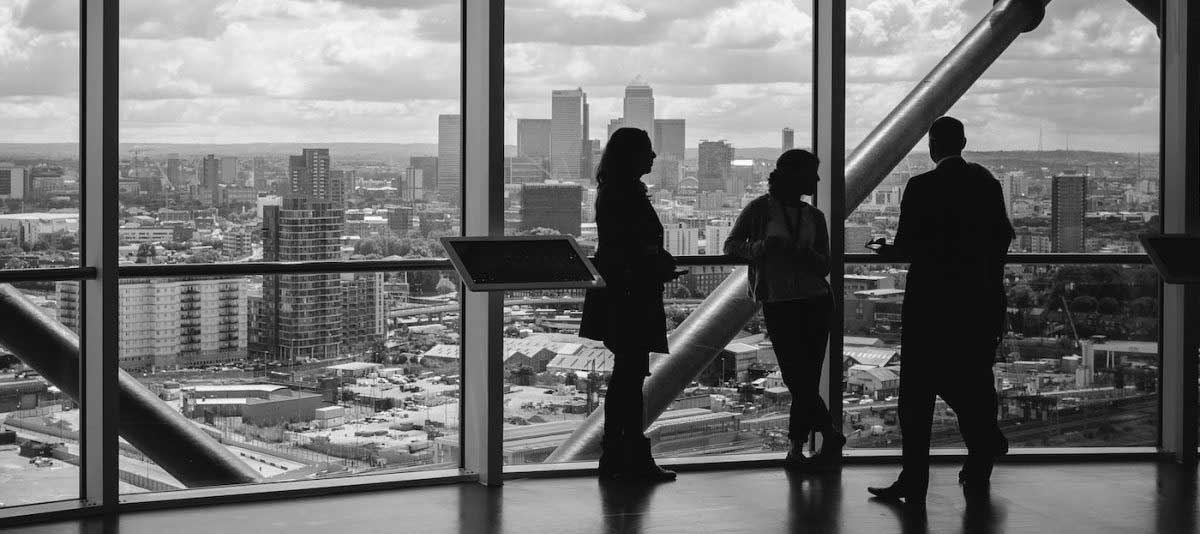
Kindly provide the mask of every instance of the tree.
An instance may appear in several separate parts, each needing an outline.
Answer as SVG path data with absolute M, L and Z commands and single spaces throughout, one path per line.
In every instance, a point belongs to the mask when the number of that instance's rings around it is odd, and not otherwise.
M 447 278 L 442 278 L 437 284 L 435 289 L 438 294 L 442 294 L 451 293 L 457 291 L 458 289 L 457 285 L 452 282 Z
M 1028 308 L 1033 305 L 1034 297 L 1032 288 L 1026 284 L 1017 284 L 1008 291 L 1008 302 L 1009 306 L 1021 309 Z
M 1119 301 L 1112 297 L 1104 297 L 1098 300 L 1098 309 L 1100 313 L 1108 315 L 1119 313 L 1121 307 Z
M 559 231 L 555 229 L 542 227 L 536 227 L 525 231 L 518 232 L 517 235 L 526 236 L 550 236 L 561 235 Z
M 1070 301 L 1070 311 L 1074 313 L 1094 313 L 1098 307 L 1097 299 L 1093 297 L 1084 295 L 1076 297 Z
M 371 344 L 367 350 L 367 354 L 369 357 L 371 362 L 376 363 L 387 363 L 388 359 L 388 353 L 386 345 L 381 341 L 376 341 Z
M 24 269 L 28 269 L 33 268 L 33 265 L 29 262 L 18 257 L 10 257 L 5 263 L 3 269 L 7 270 Z
M 1139 317 L 1145 317 L 1150 318 L 1158 316 L 1159 307 L 1157 299 L 1152 297 L 1141 297 L 1134 300 L 1131 304 L 1131 310 L 1133 314 Z

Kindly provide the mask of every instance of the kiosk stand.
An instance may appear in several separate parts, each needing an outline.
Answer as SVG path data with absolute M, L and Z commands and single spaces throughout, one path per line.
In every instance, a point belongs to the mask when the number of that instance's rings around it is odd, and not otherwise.
M 443 237 L 441 241 L 455 269 L 468 289 L 475 292 L 596 288 L 604 286 L 602 278 L 571 236 L 507 236 L 503 237 Z
M 502 440 L 502 386 L 504 346 L 503 335 L 503 300 L 505 291 L 585 289 L 603 287 L 603 279 L 570 236 L 448 237 L 441 241 L 454 268 L 466 289 L 459 299 L 463 306 L 461 359 L 463 371 L 462 420 L 460 440 L 464 453 L 464 469 L 478 474 L 481 483 L 500 486 L 503 477 L 501 452 L 497 442 Z

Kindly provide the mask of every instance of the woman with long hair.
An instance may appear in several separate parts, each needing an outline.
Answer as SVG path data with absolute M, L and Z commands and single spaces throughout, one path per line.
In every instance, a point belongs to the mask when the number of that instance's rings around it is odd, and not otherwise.
M 621 128 L 612 135 L 603 153 L 597 175 L 598 187 L 595 209 L 598 238 L 596 265 L 606 283 L 606 288 L 588 290 L 579 335 L 602 342 L 615 356 L 604 404 L 605 419 L 600 466 L 601 478 L 634 482 L 654 482 L 675 480 L 676 474 L 658 467 L 651 456 L 649 439 L 644 436 L 644 402 L 642 392 L 645 377 L 649 375 L 649 352 L 668 352 L 663 295 L 664 283 L 679 276 L 674 259 L 663 247 L 663 227 L 650 201 L 642 176 L 650 172 L 655 156 L 647 132 L 634 128 Z
M 764 318 L 784 382 L 792 397 L 789 430 L 791 445 L 786 462 L 791 467 L 828 467 L 836 465 L 846 440 L 831 418 L 830 412 L 818 392 L 833 305 L 831 290 L 825 278 L 829 272 L 829 236 L 823 213 L 801 198 L 816 194 L 819 162 L 816 156 L 805 150 L 789 150 L 779 157 L 769 179 L 769 192 L 749 203 L 740 214 L 724 244 L 724 253 L 749 260 L 749 283 L 751 297 L 763 304 Z M 814 458 L 805 458 L 803 447 L 813 431 L 820 432 L 824 439 L 821 450 Z

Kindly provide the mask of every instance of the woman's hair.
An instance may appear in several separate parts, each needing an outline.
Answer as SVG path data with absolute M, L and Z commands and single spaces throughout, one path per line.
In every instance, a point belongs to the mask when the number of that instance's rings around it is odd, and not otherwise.
M 599 184 L 637 181 L 640 176 L 635 166 L 639 164 L 637 160 L 638 154 L 651 151 L 651 144 L 648 134 L 643 130 L 637 128 L 623 127 L 615 131 L 608 141 L 603 152 L 598 169 L 596 179 Z
M 776 167 L 769 175 L 768 183 L 770 192 L 776 193 L 781 191 L 781 185 L 780 180 L 787 176 L 787 171 L 802 169 L 808 166 L 815 166 L 819 165 L 819 159 L 812 153 L 808 151 L 800 149 L 792 149 L 784 152 L 777 160 Z

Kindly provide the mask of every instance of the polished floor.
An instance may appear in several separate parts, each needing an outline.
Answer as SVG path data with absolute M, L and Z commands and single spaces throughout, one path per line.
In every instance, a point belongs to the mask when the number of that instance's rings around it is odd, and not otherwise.
M 866 485 L 888 482 L 896 474 L 893 466 L 849 466 L 839 474 L 801 476 L 774 469 L 729 470 L 683 473 L 677 482 L 652 488 L 610 487 L 590 478 L 546 478 L 511 480 L 502 488 L 489 489 L 475 484 L 427 487 L 316 498 L 131 513 L 106 526 L 77 522 L 28 526 L 10 531 L 43 534 L 98 532 L 129 534 L 253 533 L 326 534 L 406 533 L 772 533 L 776 532 L 881 533 L 901 532 L 1108 533 L 1198 533 L 1196 470 L 1148 462 L 1061 464 L 1014 464 L 997 467 L 991 501 L 967 505 L 955 484 L 956 466 L 935 466 L 927 510 L 923 516 L 867 498 Z

